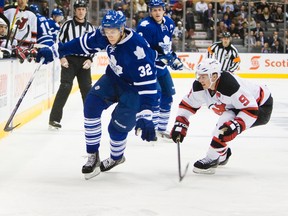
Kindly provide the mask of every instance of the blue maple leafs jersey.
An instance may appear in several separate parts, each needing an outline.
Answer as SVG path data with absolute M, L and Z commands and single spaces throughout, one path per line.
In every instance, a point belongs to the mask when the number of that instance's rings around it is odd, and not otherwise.
M 175 25 L 173 20 L 166 16 L 164 16 L 162 24 L 158 24 L 153 18 L 149 16 L 144 19 L 138 24 L 137 28 L 137 32 L 145 38 L 150 45 L 152 49 L 157 50 L 158 53 L 163 54 L 167 54 L 171 52 L 172 50 L 172 38 L 173 32 L 175 28 Z
M 36 13 L 37 21 L 37 43 L 40 44 L 44 44 L 50 46 L 52 46 L 54 44 L 53 39 L 53 37 L 50 30 L 49 24 L 46 18 L 47 17 L 45 17 L 38 13 L 37 15 Z
M 95 53 L 101 50 L 106 50 L 109 58 L 109 64 L 106 69 L 105 73 L 119 85 L 126 89 L 129 89 L 138 92 L 142 104 L 141 109 L 152 109 L 152 107 L 157 106 L 157 77 L 155 61 L 157 54 L 142 37 L 131 29 L 126 28 L 125 31 L 126 37 L 115 45 L 111 45 L 106 37 L 102 33 L 101 26 L 95 32 L 87 33 L 81 37 L 59 46 L 59 55 L 63 56 L 71 54 L 84 54 Z
M 53 37 L 53 41 L 56 42 L 58 35 L 60 31 L 60 25 L 52 19 L 50 18 L 48 19 L 47 19 L 50 29 L 51 33 Z

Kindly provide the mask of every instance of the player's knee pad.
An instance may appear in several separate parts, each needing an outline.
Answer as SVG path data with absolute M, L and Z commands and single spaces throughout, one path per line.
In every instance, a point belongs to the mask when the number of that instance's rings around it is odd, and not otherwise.
M 122 108 L 116 108 L 113 112 L 111 122 L 116 129 L 121 132 L 128 132 L 132 130 L 136 123 L 136 114 L 135 110 Z
M 85 118 L 95 118 L 100 117 L 103 111 L 109 107 L 105 101 L 101 98 L 98 96 L 94 94 L 88 94 L 85 100 L 84 107 L 84 114 Z
M 115 141 L 121 141 L 126 139 L 128 134 L 128 132 L 119 131 L 114 125 L 112 121 L 111 120 L 108 127 L 108 131 L 111 139 Z

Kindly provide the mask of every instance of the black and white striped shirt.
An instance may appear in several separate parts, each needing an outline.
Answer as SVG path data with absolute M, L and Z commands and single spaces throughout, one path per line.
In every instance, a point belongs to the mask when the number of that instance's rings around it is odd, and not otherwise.
M 237 48 L 233 45 L 231 43 L 228 47 L 224 47 L 221 41 L 213 43 L 211 46 L 208 47 L 207 56 L 209 58 L 214 58 L 218 60 L 221 64 L 222 66 L 221 70 L 224 71 L 228 71 L 233 72 L 238 69 L 239 66 L 241 61 L 239 55 Z
M 76 21 L 75 16 L 74 18 L 66 21 L 62 26 L 59 33 L 59 37 L 58 38 L 59 42 L 65 43 L 70 41 L 74 39 L 82 36 L 86 33 L 92 32 L 96 30 L 95 29 L 91 23 L 85 19 L 85 21 L 84 23 L 80 23 Z M 86 54 L 76 55 L 75 53 L 75 56 L 84 56 L 89 58 L 93 58 L 94 54 Z

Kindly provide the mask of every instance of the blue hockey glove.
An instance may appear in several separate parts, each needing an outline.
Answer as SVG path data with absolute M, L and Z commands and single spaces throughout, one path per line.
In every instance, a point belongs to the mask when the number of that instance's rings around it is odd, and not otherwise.
M 164 55 L 159 55 L 158 60 L 159 60 L 168 66 L 169 66 L 174 70 L 182 70 L 183 68 L 183 64 L 179 57 L 178 58 L 175 52 L 171 52 L 171 53 Z
M 40 59 L 43 58 L 45 59 L 43 63 L 43 64 L 47 64 L 53 61 L 54 61 L 54 59 L 59 57 L 58 48 L 58 44 L 54 44 L 53 46 L 49 47 L 45 47 L 38 49 L 38 52 L 36 58 L 36 62 L 40 62 Z
M 173 51 L 172 53 L 164 54 L 159 55 L 158 60 L 159 60 L 165 64 L 165 65 L 170 66 L 172 65 L 175 59 L 175 57 L 177 57 L 176 55 Z M 175 55 L 173 55 L 174 53 Z
M 179 57 L 176 57 L 176 58 L 173 63 L 170 67 L 174 70 L 182 70 L 184 65 L 183 64 Z
M 51 49 L 47 47 L 42 47 L 44 48 L 40 48 L 38 51 L 36 58 L 36 62 L 40 62 L 41 57 L 42 58 L 45 58 L 44 62 L 43 63 L 43 64 L 47 64 L 53 61 L 54 60 L 52 51 Z
M 155 140 L 156 135 L 153 121 L 152 120 L 152 116 L 153 114 L 151 110 L 142 110 L 141 112 L 136 115 L 136 120 L 137 118 L 135 129 L 136 136 L 140 130 L 142 132 L 141 136 L 142 140 L 146 140 L 149 142 Z

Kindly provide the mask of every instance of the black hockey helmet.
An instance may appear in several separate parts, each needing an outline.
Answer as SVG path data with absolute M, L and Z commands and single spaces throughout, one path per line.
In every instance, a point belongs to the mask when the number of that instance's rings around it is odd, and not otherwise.
M 230 38 L 231 36 L 230 32 L 223 32 L 223 37 L 226 38 Z
M 86 9 L 87 5 L 87 1 L 85 0 L 76 0 L 73 5 L 74 9 L 81 7 L 85 7 Z

